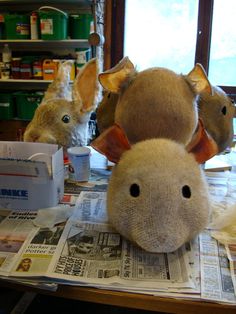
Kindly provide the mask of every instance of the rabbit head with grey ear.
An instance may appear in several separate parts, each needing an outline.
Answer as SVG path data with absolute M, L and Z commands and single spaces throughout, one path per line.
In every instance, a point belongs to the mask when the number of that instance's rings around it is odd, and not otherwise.
M 69 86 L 71 66 L 69 62 L 62 63 L 60 67 L 56 78 L 49 87 L 40 105 L 36 110 L 32 120 L 27 127 L 24 136 L 24 141 L 31 142 L 39 142 L 57 144 L 65 148 L 72 146 L 80 146 L 87 145 L 88 138 L 87 134 L 88 130 L 88 123 L 91 112 L 95 110 L 96 102 L 96 98 L 98 90 L 98 66 L 97 59 L 92 59 L 84 65 L 77 75 L 73 84 L 71 91 Z

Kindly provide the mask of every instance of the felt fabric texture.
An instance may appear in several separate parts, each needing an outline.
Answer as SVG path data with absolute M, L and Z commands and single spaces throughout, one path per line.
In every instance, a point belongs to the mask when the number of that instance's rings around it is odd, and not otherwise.
M 213 91 L 213 95 L 209 95 L 208 93 L 201 93 L 198 106 L 199 110 L 199 115 L 203 122 L 204 126 L 208 132 L 216 142 L 218 147 L 219 153 L 223 152 L 225 149 L 231 145 L 233 138 L 233 120 L 235 113 L 235 107 L 230 98 L 226 94 L 220 87 L 216 86 L 212 87 Z
M 132 144 L 147 139 L 165 137 L 176 141 L 185 145 L 189 143 L 197 126 L 198 119 L 196 101 L 196 96 L 184 76 L 177 74 L 170 70 L 162 68 L 154 68 L 140 72 L 132 78 L 129 78 L 129 85 L 125 87 L 121 93 L 116 107 L 115 116 L 115 122 L 121 126 L 125 131 L 129 140 Z
M 207 185 L 202 170 L 195 160 L 193 155 L 188 153 L 182 145 L 167 139 L 151 139 L 134 144 L 131 149 L 125 152 L 118 163 L 114 168 L 109 182 L 107 199 L 108 215 L 110 223 L 125 237 L 144 249 L 150 252 L 170 252 L 176 250 L 187 241 L 191 239 L 204 229 L 207 225 L 210 212 L 210 205 Z

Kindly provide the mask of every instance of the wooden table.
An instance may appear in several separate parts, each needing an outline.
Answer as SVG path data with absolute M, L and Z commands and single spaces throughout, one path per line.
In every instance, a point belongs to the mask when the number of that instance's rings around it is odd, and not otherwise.
M 210 302 L 196 301 L 161 297 L 149 295 L 129 293 L 85 287 L 59 285 L 57 291 L 49 291 L 13 283 L 8 283 L 0 279 L 0 286 L 4 286 L 13 289 L 27 291 L 33 291 L 40 294 L 45 294 L 64 298 L 96 303 L 137 309 L 157 312 L 172 313 L 185 313 L 216 314 L 220 313 L 225 314 L 236 314 L 236 305 L 221 304 Z

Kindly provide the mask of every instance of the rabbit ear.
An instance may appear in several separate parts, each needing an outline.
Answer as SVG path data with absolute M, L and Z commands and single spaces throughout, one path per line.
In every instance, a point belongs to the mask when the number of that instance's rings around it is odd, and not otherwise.
M 70 83 L 70 74 L 73 64 L 73 60 L 67 60 L 67 61 L 60 63 L 56 77 L 52 83 L 49 86 L 46 92 L 45 93 L 42 103 L 50 99 L 62 98 L 65 99 L 71 98 L 70 93 L 71 95 L 69 83 Z
M 188 79 L 190 83 L 194 89 L 197 94 L 204 92 L 204 91 L 212 95 L 212 88 L 210 83 L 208 79 L 205 71 L 202 65 L 198 63 L 197 63 L 193 69 L 191 70 L 187 76 Z
M 129 76 L 135 69 L 133 64 L 129 59 L 128 57 L 124 57 L 116 66 L 109 70 L 100 74 L 99 75 L 99 80 L 102 86 L 107 90 L 114 93 L 119 93 L 121 85 L 122 85 Z
M 130 149 L 130 145 L 128 140 L 123 130 L 119 125 L 115 124 L 114 125 L 105 130 L 102 134 L 93 141 L 92 140 L 91 146 L 96 150 L 107 157 L 109 161 L 116 163 L 120 160 L 121 155 L 127 150 Z
M 214 156 L 218 153 L 218 148 L 216 143 L 210 136 L 207 132 L 204 127 L 201 119 L 199 119 L 198 128 L 191 143 L 186 147 L 187 151 L 193 154 L 196 160 L 199 164 L 203 163 Z
M 76 77 L 73 85 L 72 92 L 72 98 L 75 104 L 77 105 L 77 104 L 81 106 L 80 110 L 84 112 L 89 112 L 95 109 L 96 106 L 95 101 L 98 91 L 98 63 L 96 57 L 88 62 L 87 62 L 79 72 Z

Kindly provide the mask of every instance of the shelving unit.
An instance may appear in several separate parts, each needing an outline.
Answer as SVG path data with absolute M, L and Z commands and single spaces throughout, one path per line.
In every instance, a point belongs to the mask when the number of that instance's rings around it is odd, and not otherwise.
M 77 48 L 88 48 L 90 47 L 88 39 L 77 39 L 55 40 L 49 40 L 13 39 L 0 39 L 0 54 L 5 44 L 8 44 L 13 53 L 13 57 L 24 55 L 32 52 L 32 56 L 38 52 L 45 56 L 47 52 L 60 56 L 69 54 L 76 57 L 75 50 Z M 87 13 L 96 12 L 95 4 L 96 2 L 92 0 L 51 0 L 47 1 L 35 0 L 0 0 L 0 12 L 22 12 L 24 13 L 36 10 L 43 6 L 52 6 L 62 10 L 70 14 L 81 12 Z M 13 79 L 0 79 L 0 91 L 8 93 L 25 90 L 46 90 L 51 81 L 52 80 L 21 79 Z M 17 136 L 19 128 L 24 128 L 29 121 L 23 121 L 18 119 L 6 120 L 1 120 L 0 116 L 0 140 L 15 140 Z

